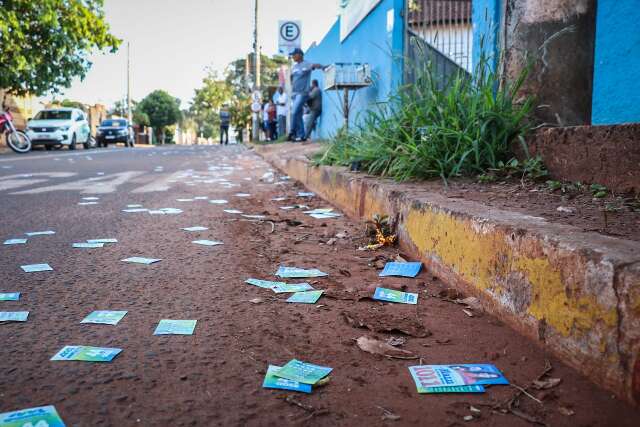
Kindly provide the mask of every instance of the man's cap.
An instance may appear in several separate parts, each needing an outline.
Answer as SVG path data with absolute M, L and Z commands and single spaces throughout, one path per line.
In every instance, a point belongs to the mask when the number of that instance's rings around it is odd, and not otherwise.
M 296 54 L 304 55 L 304 54 L 303 50 L 299 48 L 295 48 L 292 52 L 291 50 L 290 56 L 292 56 Z

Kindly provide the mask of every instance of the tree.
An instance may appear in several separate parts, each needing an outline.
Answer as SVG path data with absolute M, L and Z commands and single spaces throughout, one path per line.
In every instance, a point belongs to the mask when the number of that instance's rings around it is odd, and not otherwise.
M 89 54 L 97 50 L 115 52 L 121 41 L 111 34 L 105 20 L 102 0 L 0 0 L 0 88 L 6 89 L 7 93 L 19 96 L 29 94 L 40 96 L 50 92 L 58 92 L 63 88 L 69 87 L 74 77 L 84 78 L 92 63 L 88 59 Z
M 180 104 L 180 100 L 169 95 L 166 91 L 160 90 L 156 90 L 143 99 L 138 106 L 140 111 L 147 115 L 150 124 L 154 129 L 157 138 L 163 145 L 165 140 L 165 128 L 178 123 L 181 117 Z
M 215 133 L 220 124 L 219 115 L 219 111 L 224 104 L 230 104 L 233 99 L 233 90 L 226 80 L 220 78 L 216 72 L 212 70 L 208 70 L 207 76 L 203 79 L 202 86 L 195 90 L 195 94 L 190 106 L 189 113 L 190 118 L 196 123 L 198 133 L 207 138 L 212 137 Z

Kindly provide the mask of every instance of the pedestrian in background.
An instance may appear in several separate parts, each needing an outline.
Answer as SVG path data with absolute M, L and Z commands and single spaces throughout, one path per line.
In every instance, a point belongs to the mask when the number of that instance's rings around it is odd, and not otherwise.
M 262 131 L 263 129 L 265 135 L 265 139 L 263 140 L 267 141 L 270 140 L 269 125 L 269 116 L 268 111 L 269 105 L 269 101 L 268 101 L 266 102 L 265 102 L 262 108 Z
M 220 144 L 228 145 L 229 139 L 229 128 L 231 119 L 231 115 L 228 109 L 228 105 L 224 104 L 221 109 L 219 114 L 220 122 Z
M 286 123 L 288 111 L 288 106 L 289 100 L 287 95 L 282 86 L 280 86 L 274 95 L 273 99 L 276 105 L 277 112 L 278 136 L 279 137 L 286 135 Z
M 306 126 L 306 131 L 304 140 L 308 140 L 313 130 L 315 129 L 318 119 L 322 113 L 322 92 L 319 86 L 318 80 L 314 79 L 311 84 L 311 89 L 309 93 L 309 98 L 307 103 L 310 111 L 308 120 L 305 122 Z
M 307 100 L 310 87 L 310 82 L 311 72 L 316 69 L 323 69 L 324 67 L 319 64 L 312 64 L 304 60 L 304 53 L 301 49 L 297 48 L 292 51 L 291 55 L 295 63 L 292 67 L 291 73 L 292 89 L 292 119 L 291 130 L 288 139 L 290 141 L 303 141 L 305 137 L 305 132 L 303 118 L 303 110 Z
M 267 111 L 268 120 L 269 138 L 270 141 L 274 141 L 278 139 L 277 120 L 277 109 L 275 104 L 271 99 L 268 104 Z

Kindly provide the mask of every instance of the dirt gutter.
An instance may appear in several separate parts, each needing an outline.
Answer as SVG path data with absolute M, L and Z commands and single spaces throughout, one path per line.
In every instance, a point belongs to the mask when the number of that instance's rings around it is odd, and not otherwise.
M 314 167 L 309 164 L 308 156 L 318 149 L 318 145 L 277 144 L 254 147 L 255 151 L 272 164 L 354 218 L 369 219 L 380 212 L 397 218 L 399 239 L 402 250 L 423 261 L 434 274 L 462 290 L 479 298 L 486 309 L 605 388 L 630 403 L 640 404 L 640 243 L 581 231 L 574 227 L 549 222 L 545 219 L 489 207 L 475 202 L 449 198 L 437 193 L 417 191 L 405 185 L 335 167 Z

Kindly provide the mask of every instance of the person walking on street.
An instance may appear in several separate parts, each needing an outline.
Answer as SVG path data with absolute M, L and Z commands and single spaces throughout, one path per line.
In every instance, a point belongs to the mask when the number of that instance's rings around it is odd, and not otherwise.
M 277 109 L 275 104 L 271 99 L 268 104 L 267 110 L 268 120 L 269 140 L 274 141 L 278 139 L 277 122 Z
M 322 112 L 322 91 L 320 90 L 318 80 L 314 79 L 311 84 L 311 89 L 309 93 L 309 98 L 308 103 L 310 114 L 307 124 L 304 140 L 308 140 L 313 130 L 315 129 L 317 121 L 320 116 Z
M 310 82 L 311 72 L 316 69 L 325 69 L 321 64 L 312 64 L 304 60 L 304 53 L 299 47 L 292 51 L 291 55 L 295 63 L 292 67 L 291 73 L 292 89 L 292 125 L 288 140 L 293 141 L 298 140 L 303 141 L 305 137 L 305 132 L 303 118 L 303 109 L 308 97 L 310 86 Z
M 281 137 L 286 135 L 286 122 L 288 111 L 288 104 L 289 102 L 288 97 L 282 86 L 280 86 L 274 95 L 273 100 L 276 105 L 277 114 L 278 136 Z
M 231 119 L 231 115 L 226 104 L 224 104 L 221 109 L 219 114 L 220 122 L 220 144 L 228 145 L 229 139 L 229 128 Z

